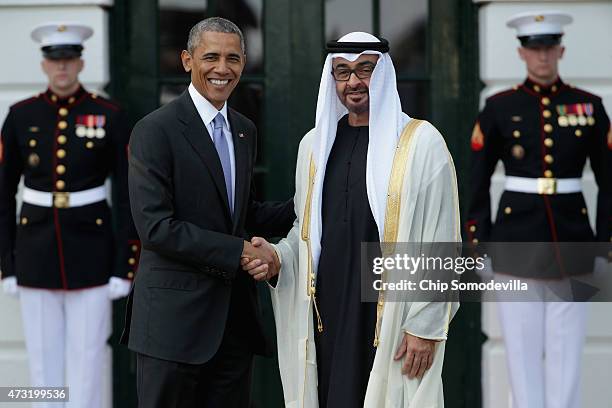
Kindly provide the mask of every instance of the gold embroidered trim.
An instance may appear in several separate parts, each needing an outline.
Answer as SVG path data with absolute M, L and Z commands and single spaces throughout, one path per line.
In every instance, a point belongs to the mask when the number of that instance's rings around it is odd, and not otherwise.
M 425 121 L 421 120 L 413 119 L 404 127 L 394 155 L 392 168 L 388 188 L 383 239 L 384 245 L 382 245 L 384 253 L 381 255 L 387 256 L 395 250 L 395 247 L 389 245 L 396 242 L 398 233 L 402 189 L 404 177 L 406 171 L 408 154 L 411 140 L 416 130 Z M 377 316 L 375 330 L 374 347 L 379 346 L 379 338 L 385 299 L 383 289 L 379 293 L 379 297 L 377 305 Z M 385 271 L 381 276 L 383 283 L 385 279 Z
M 306 242 L 308 255 L 307 288 L 307 295 L 313 300 L 315 313 L 317 318 L 317 330 L 322 333 L 323 330 L 323 323 L 319 312 L 315 294 L 316 290 L 315 276 L 313 271 L 310 235 L 310 222 L 311 216 L 312 196 L 315 180 L 316 170 L 312 154 L 311 153 L 309 168 L 309 182 L 303 220 L 302 230 L 301 232 L 302 240 Z

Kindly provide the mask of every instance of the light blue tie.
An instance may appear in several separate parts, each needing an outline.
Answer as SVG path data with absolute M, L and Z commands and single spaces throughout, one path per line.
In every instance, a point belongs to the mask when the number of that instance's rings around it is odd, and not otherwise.
M 233 194 L 232 185 L 232 178 L 231 169 L 230 154 L 227 140 L 223 132 L 224 116 L 219 112 L 213 120 L 214 131 L 213 129 L 213 141 L 220 159 L 223 171 L 230 209 L 230 211 L 233 215 L 233 205 L 232 198 Z

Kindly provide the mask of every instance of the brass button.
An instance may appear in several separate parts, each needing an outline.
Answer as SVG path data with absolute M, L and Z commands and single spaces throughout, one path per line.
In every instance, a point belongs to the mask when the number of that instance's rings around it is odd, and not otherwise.
M 63 117 L 67 116 L 68 114 L 68 109 L 62 107 L 62 108 L 59 109 L 59 115 Z
M 558 86 L 554 85 L 551 87 L 551 91 L 554 92 L 556 92 L 558 88 L 556 87 Z
M 551 111 L 549 110 L 544 110 L 543 113 L 543 117 L 546 118 L 550 118 L 551 116 Z
M 62 180 L 57 180 L 56 183 L 56 189 L 59 190 L 63 190 L 65 187 L 65 182 Z
M 576 137 L 580 137 L 582 136 L 582 132 L 581 129 L 576 129 L 575 132 Z
M 480 242 L 479 241 L 477 238 L 473 238 L 475 239 L 472 239 L 472 243 L 476 244 Z
M 581 211 L 582 214 L 585 215 L 588 213 L 587 208 L 582 208 Z
M 28 146 L 32 148 L 36 147 L 37 143 L 38 142 L 34 139 L 30 139 L 28 143 L 30 145 Z
M 540 92 L 541 90 L 540 86 L 538 85 L 534 85 L 533 89 L 537 92 Z
M 92 141 L 88 141 L 86 144 L 86 148 L 91 149 L 94 147 L 94 143 Z
M 135 258 L 129 258 L 128 263 L 131 265 L 135 265 L 136 261 Z
M 513 137 L 518 138 L 521 136 L 521 132 L 518 130 L 514 130 L 513 133 Z
M 541 99 L 541 103 L 546 106 L 550 104 L 550 99 L 548 97 L 544 97 Z
M 22 217 L 21 219 L 21 223 L 22 225 L 26 225 L 28 222 L 28 218 L 26 217 Z
M 59 135 L 57 139 L 57 141 L 60 145 L 64 145 L 67 141 L 67 137 L 64 135 Z
M 475 225 L 471 225 L 469 228 L 470 233 L 471 232 L 475 232 L 477 228 L 476 227 Z
M 554 159 L 552 155 L 545 155 L 544 159 L 547 164 L 552 164 L 554 161 Z
M 545 170 L 544 172 L 544 176 L 547 178 L 552 178 L 553 176 L 553 172 L 550 170 Z
M 550 124 L 545 124 L 544 127 L 544 131 L 547 133 L 551 133 L 553 130 L 553 126 Z
M 95 99 L 99 96 L 95 93 L 91 93 L 91 98 L 93 99 Z
M 70 97 L 68 101 L 69 105 L 70 104 L 74 103 L 75 99 L 75 97 Z
M 127 276 L 129 279 L 133 279 L 134 275 L 134 274 L 133 272 L 129 272 L 128 271 Z
M 59 175 L 63 175 L 66 171 L 66 167 L 63 165 L 61 164 L 56 166 L 56 171 Z
M 137 252 L 138 248 L 138 246 L 136 245 L 132 245 L 131 248 L 132 252 Z
M 52 101 L 55 102 L 59 99 L 57 97 L 56 95 L 52 95 L 51 98 Z
M 553 139 L 549 138 L 546 138 L 544 141 L 545 146 L 549 148 L 553 146 L 554 144 Z
M 507 215 L 511 214 L 512 212 L 512 211 L 511 207 L 505 207 L 504 209 L 504 213 Z
M 103 220 L 101 218 L 97 218 L 96 221 L 95 221 L 98 226 L 101 226 L 103 224 Z
M 66 155 L 66 151 L 63 149 L 59 149 L 58 151 L 57 149 L 56 155 L 58 158 L 63 159 Z
M 58 128 L 62 130 L 66 129 L 67 127 L 67 122 L 65 121 L 62 121 L 58 122 Z

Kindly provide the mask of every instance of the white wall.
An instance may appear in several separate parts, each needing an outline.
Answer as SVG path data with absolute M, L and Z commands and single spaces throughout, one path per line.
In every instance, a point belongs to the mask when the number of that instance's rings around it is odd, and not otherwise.
M 515 31 L 506 27 L 505 20 L 515 13 L 532 10 L 553 9 L 570 13 L 574 18 L 573 24 L 567 26 L 563 42 L 566 47 L 565 55 L 560 64 L 560 74 L 565 81 L 590 91 L 603 97 L 608 113 L 612 113 L 612 3 L 603 1 L 555 1 L 537 2 L 516 0 L 482 2 L 479 10 L 480 50 L 480 76 L 486 86 L 481 95 L 481 105 L 485 98 L 498 91 L 522 82 L 526 74 L 524 63 L 518 57 L 516 50 L 519 44 Z M 612 327 L 609 323 L 612 312 L 612 304 L 608 303 L 591 304 L 588 324 L 582 376 L 583 408 L 608 406 L 612 398 L 612 388 L 609 383 L 612 372 Z M 508 408 L 512 406 L 505 360 L 505 351 L 495 304 L 484 304 L 482 317 L 483 331 L 490 337 L 483 347 L 483 408 Z M 597 188 L 589 168 L 585 172 L 584 192 L 592 224 L 594 220 Z M 493 211 L 495 215 L 497 203 L 503 189 L 503 169 L 501 164 L 496 171 L 491 188 Z
M 3 121 L 10 105 L 16 102 L 46 89 L 46 78 L 40 68 L 41 55 L 39 47 L 30 37 L 31 28 L 46 21 L 75 21 L 89 25 L 94 29 L 94 34 L 84 45 L 85 68 L 80 77 L 87 89 L 99 91 L 109 81 L 108 36 L 108 13 L 100 6 L 112 4 L 112 0 L 0 0 L 0 49 L 2 53 L 2 64 L 0 64 L 0 120 Z M 21 322 L 21 315 L 18 300 L 6 297 L 0 290 L 0 386 L 29 386 L 29 372 Z M 111 349 L 107 348 L 104 383 L 100 385 L 104 391 L 104 408 L 112 406 L 111 361 Z M 29 404 L 21 403 L 11 404 L 3 402 L 2 407 L 27 408 Z

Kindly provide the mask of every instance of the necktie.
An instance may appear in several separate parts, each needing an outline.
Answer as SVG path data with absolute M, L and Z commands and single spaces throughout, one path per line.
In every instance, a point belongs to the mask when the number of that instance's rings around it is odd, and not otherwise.
M 224 116 L 219 112 L 213 121 L 214 130 L 213 131 L 213 141 L 215 146 L 222 166 L 231 214 L 233 211 L 233 205 L 232 198 L 233 194 L 232 185 L 232 179 L 229 147 L 226 139 L 223 133 Z

